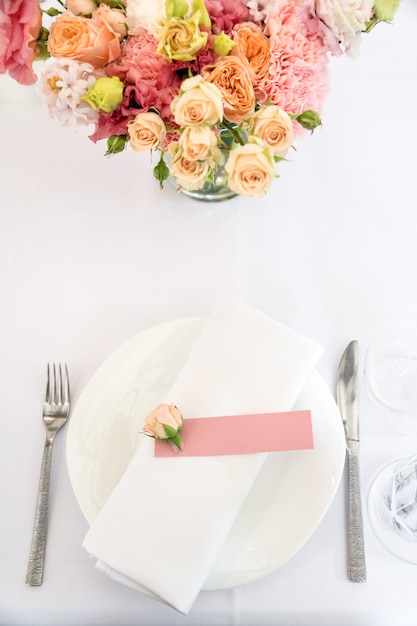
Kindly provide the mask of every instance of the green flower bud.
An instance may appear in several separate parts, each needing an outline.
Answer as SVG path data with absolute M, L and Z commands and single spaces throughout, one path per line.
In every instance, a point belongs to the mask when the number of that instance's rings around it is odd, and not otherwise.
M 97 80 L 94 85 L 82 99 L 89 103 L 95 110 L 99 109 L 107 113 L 111 113 L 120 103 L 123 99 L 123 92 L 124 86 L 118 77 L 114 76 L 112 77 L 102 77 Z
M 170 176 L 170 171 L 164 160 L 163 152 L 158 163 L 154 168 L 153 173 L 154 177 L 159 181 L 161 189 L 163 188 L 163 182 Z
M 304 128 L 312 131 L 319 126 L 323 124 L 322 123 L 318 113 L 312 110 L 307 110 L 302 113 L 294 117 L 300 124 Z
M 205 4 L 204 0 L 193 0 L 193 12 L 195 13 L 200 12 L 199 25 L 202 25 L 211 28 L 211 21 L 207 10 Z
M 50 17 L 55 17 L 61 14 L 62 12 L 57 9 L 52 7 L 47 10 L 43 11 Z
M 231 49 L 237 44 L 231 38 L 223 32 L 219 35 L 214 36 L 213 48 L 215 53 L 220 56 L 227 56 Z
M 188 8 L 188 4 L 186 0 L 166 0 L 166 11 L 167 19 L 169 20 L 174 17 L 184 18 L 187 12 Z
M 375 12 L 375 18 L 380 21 L 392 21 L 398 8 L 399 4 L 399 0 L 375 0 L 373 8 Z
M 113 135 L 108 138 L 107 143 L 107 149 L 106 156 L 112 154 L 116 154 L 121 152 L 124 150 L 129 137 L 128 135 Z

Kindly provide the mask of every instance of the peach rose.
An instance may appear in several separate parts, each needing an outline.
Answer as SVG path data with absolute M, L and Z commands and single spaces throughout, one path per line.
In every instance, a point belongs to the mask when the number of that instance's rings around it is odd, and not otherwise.
M 207 126 L 199 127 L 187 127 L 180 136 L 179 145 L 179 149 L 184 158 L 191 161 L 196 160 L 210 160 L 210 166 L 214 167 L 215 163 L 220 157 L 220 151 L 217 146 L 217 135 Z
M 146 112 L 140 113 L 128 124 L 128 132 L 130 139 L 130 144 L 133 150 L 140 152 L 147 151 L 157 148 L 165 138 L 166 134 L 166 130 L 164 122 L 158 114 L 153 112 Z
M 92 16 L 94 20 L 100 19 L 107 23 L 114 32 L 119 34 L 122 40 L 127 34 L 127 29 L 126 16 L 124 11 L 119 9 L 111 9 L 108 5 L 104 4 L 100 4 L 100 6 L 94 11 Z
M 95 67 L 103 67 L 120 56 L 120 35 L 99 16 L 91 19 L 64 13 L 58 17 L 51 25 L 48 46 L 51 56 L 69 58 L 89 63 Z
M 291 146 L 294 140 L 295 135 L 292 120 L 288 114 L 279 107 L 275 105 L 266 105 L 255 112 L 251 119 L 247 129 L 249 134 L 257 137 L 273 150 L 274 155 L 284 157 Z
M 240 145 L 230 151 L 228 159 L 226 163 L 225 168 L 229 178 L 228 182 L 230 188 L 238 194 L 256 197 L 262 196 L 270 187 L 275 175 L 275 164 L 272 150 L 259 140 L 255 138 L 250 138 L 248 143 L 244 145 Z
M 143 431 L 147 435 L 153 438 L 165 441 L 168 440 L 173 441 L 179 448 L 181 442 L 179 437 L 179 433 L 182 429 L 183 419 L 182 415 L 178 408 L 173 404 L 169 404 L 161 403 L 152 411 L 146 416 Z
M 93 0 L 66 0 L 65 5 L 68 10 L 74 15 L 88 15 L 93 13 L 97 8 L 97 3 Z
M 231 54 L 236 56 L 242 60 L 247 66 L 256 92 L 258 87 L 262 86 L 267 81 L 271 56 L 268 38 L 264 35 L 259 27 L 252 23 L 248 22 L 237 25 L 234 30 L 234 35 L 233 39 L 236 44 L 232 49 Z
M 189 126 L 198 126 L 204 124 L 212 126 L 218 123 L 223 117 L 223 109 L 222 94 L 216 86 L 203 80 L 199 74 L 183 81 L 179 95 L 175 97 L 171 103 L 171 110 L 174 116 L 175 121 L 180 127 Z
M 190 160 L 181 155 L 178 143 L 173 142 L 168 146 L 172 156 L 171 171 L 179 186 L 187 190 L 197 190 L 201 188 L 210 173 L 210 168 L 208 160 L 198 161 L 200 160 Z
M 218 87 L 223 96 L 224 102 L 224 116 L 231 122 L 240 123 L 246 118 L 253 114 L 255 107 L 255 95 L 251 79 L 247 65 L 242 60 L 235 56 L 229 56 L 218 59 L 215 64 L 203 67 L 202 75 L 207 82 L 213 84 Z

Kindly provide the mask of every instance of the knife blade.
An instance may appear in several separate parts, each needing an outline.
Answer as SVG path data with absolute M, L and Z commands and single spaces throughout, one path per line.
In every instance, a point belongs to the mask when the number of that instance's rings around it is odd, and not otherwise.
M 359 411 L 358 407 L 359 393 L 358 371 L 359 357 L 359 343 L 355 340 L 350 342 L 342 356 L 339 366 L 337 384 L 337 402 L 344 425 L 347 451 L 347 527 L 348 549 L 348 572 L 349 580 L 355 582 L 366 582 L 366 564 L 364 542 L 360 485 L 359 456 L 360 445 L 359 430 Z

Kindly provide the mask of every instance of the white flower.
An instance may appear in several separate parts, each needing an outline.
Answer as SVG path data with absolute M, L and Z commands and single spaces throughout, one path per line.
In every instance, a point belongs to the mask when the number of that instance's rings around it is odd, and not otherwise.
M 249 10 L 251 16 L 256 23 L 260 23 L 264 22 L 269 12 L 277 8 L 277 0 L 245 0 L 245 3 Z
M 39 92 L 51 116 L 61 122 L 62 126 L 74 124 L 86 125 L 96 122 L 98 115 L 98 111 L 94 110 L 89 104 L 81 99 L 94 85 L 97 79 L 104 75 L 103 70 L 98 70 L 88 63 L 83 63 L 69 59 L 54 59 L 53 63 L 46 64 L 46 68 L 40 76 L 39 87 Z
M 162 28 L 163 23 L 166 18 L 166 0 L 126 0 L 126 12 L 129 35 L 137 35 L 146 30 L 157 38 Z
M 332 34 L 347 52 L 354 56 L 358 49 L 360 33 L 365 29 L 366 23 L 371 19 L 374 0 L 315 0 L 315 13 L 324 23 L 328 28 Z

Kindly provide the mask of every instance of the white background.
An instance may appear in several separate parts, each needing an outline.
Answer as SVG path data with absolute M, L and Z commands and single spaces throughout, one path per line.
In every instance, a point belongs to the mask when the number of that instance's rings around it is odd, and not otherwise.
M 149 624 L 331 626 L 416 626 L 415 588 L 417 568 L 390 555 L 374 537 L 364 510 L 369 582 L 360 585 L 347 582 L 343 482 L 319 529 L 294 558 L 270 576 L 236 590 L 201 593 L 187 618 L 98 574 L 80 546 L 87 527 L 70 486 L 65 461 L 65 430 L 55 443 L 47 560 L 44 584 L 39 588 L 26 588 L 24 582 L 44 435 L 41 420 L 41 400 L 47 361 L 67 361 L 74 404 L 94 371 L 123 342 L 157 322 L 196 315 L 208 315 L 219 295 L 251 305 L 321 343 L 325 350 L 317 368 L 333 392 L 340 355 L 351 338 L 360 340 L 361 366 L 375 327 L 384 319 L 401 334 L 415 332 L 417 308 L 417 273 L 416 128 L 417 70 L 415 46 L 417 31 L 417 2 L 403 0 L 394 25 L 381 25 L 362 40 L 360 58 L 331 60 L 331 92 L 326 102 L 322 128 L 300 141 L 270 193 L 260 200 L 240 198 L 210 206 L 186 199 L 169 186 L 161 192 L 152 176 L 149 156 L 128 152 L 105 159 L 105 145 L 89 142 L 86 130 L 63 129 L 47 116 L 34 87 L 24 88 L 0 76 L 0 504 L 0 625 L 145 625 Z M 417 449 L 417 434 L 400 435 L 394 430 L 395 421 L 372 406 L 361 388 L 362 485 L 364 501 L 374 472 L 389 458 Z

